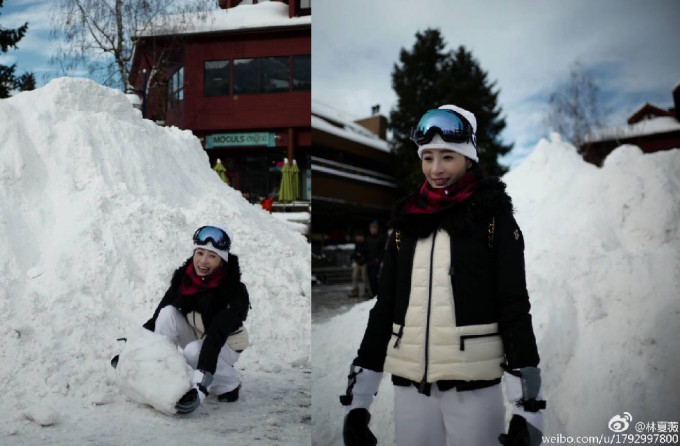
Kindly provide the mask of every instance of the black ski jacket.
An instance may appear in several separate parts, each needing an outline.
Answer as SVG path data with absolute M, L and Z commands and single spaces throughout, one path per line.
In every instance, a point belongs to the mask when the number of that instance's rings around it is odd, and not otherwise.
M 225 266 L 227 273 L 225 278 L 217 287 L 194 294 L 188 295 L 180 294 L 179 289 L 181 282 L 185 276 L 185 270 L 192 261 L 192 256 L 180 267 L 174 272 L 170 286 L 154 313 L 152 318 L 143 325 L 150 331 L 155 331 L 155 323 L 161 309 L 168 305 L 172 305 L 182 312 L 185 316 L 194 311 L 200 313 L 205 329 L 205 339 L 199 357 L 197 369 L 215 374 L 217 358 L 229 335 L 242 326 L 247 317 L 250 305 L 248 292 L 245 285 L 241 281 L 241 276 L 238 257 L 229 253 L 228 261 Z
M 427 237 L 441 227 L 450 234 L 452 267 L 450 273 L 454 294 L 456 322 L 459 326 L 498 323 L 507 365 L 514 368 L 538 365 L 539 359 L 531 320 L 529 299 L 525 280 L 524 243 L 521 231 L 514 218 L 511 198 L 505 193 L 505 185 L 499 178 L 484 178 L 470 198 L 441 212 L 434 214 L 405 213 L 404 208 L 414 194 L 401 200 L 394 209 L 392 225 L 393 230 L 385 253 L 377 301 L 370 313 L 368 324 L 354 364 L 375 371 L 382 371 L 388 343 L 393 333 L 393 323 L 403 326 L 409 302 L 413 256 L 418 238 Z M 394 384 L 403 384 L 404 378 L 393 377 Z

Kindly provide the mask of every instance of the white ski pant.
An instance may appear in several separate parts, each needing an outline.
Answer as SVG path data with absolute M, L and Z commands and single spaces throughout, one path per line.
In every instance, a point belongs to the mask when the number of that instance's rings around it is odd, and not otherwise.
M 204 340 L 198 338 L 183 314 L 175 307 L 169 305 L 160 310 L 155 326 L 155 333 L 161 334 L 167 337 L 176 345 L 182 348 L 185 359 L 192 368 L 196 369 Z M 208 388 L 209 392 L 218 395 L 235 389 L 241 383 L 239 373 L 233 366 L 241 355 L 225 344 L 219 353 L 217 364 L 212 383 Z
M 416 386 L 394 386 L 395 404 L 395 437 L 397 446 L 499 446 L 498 436 L 504 432 L 505 416 L 504 401 L 500 384 L 485 388 L 460 392 L 455 389 L 440 391 L 435 383 L 431 388 L 431 393 L 429 397 L 417 392 Z

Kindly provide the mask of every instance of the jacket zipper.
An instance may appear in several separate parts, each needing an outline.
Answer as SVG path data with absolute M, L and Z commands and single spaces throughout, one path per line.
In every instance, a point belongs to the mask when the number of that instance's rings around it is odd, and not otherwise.
M 428 301 L 426 322 L 425 345 L 425 349 L 424 353 L 425 357 L 425 363 L 424 374 L 421 383 L 419 384 L 418 391 L 429 396 L 429 386 L 427 382 L 429 359 L 429 342 L 430 326 L 431 310 L 432 296 L 433 266 L 434 252 L 437 230 L 433 231 L 431 251 L 430 254 L 429 276 L 428 297 Z

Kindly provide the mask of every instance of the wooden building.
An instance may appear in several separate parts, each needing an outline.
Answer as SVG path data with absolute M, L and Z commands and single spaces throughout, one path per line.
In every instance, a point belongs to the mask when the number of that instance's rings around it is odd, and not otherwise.
M 676 148 L 680 148 L 680 118 L 678 114 L 680 107 L 680 82 L 672 91 L 674 106 L 667 110 L 648 103 L 642 105 L 628 118 L 628 125 L 596 132 L 588 136 L 582 147 L 584 159 L 593 164 L 601 166 L 607 156 L 617 147 L 624 144 L 631 144 L 640 147 L 643 152 L 648 153 Z
M 313 195 L 312 239 L 316 244 L 333 244 L 350 242 L 352 233 L 356 231 L 367 231 L 370 222 L 377 219 L 384 228 L 389 219 L 392 206 L 401 195 L 392 175 L 393 157 L 387 142 L 387 119 L 376 111 L 368 118 L 355 121 L 342 117 L 342 113 L 320 103 L 312 102 L 312 141 L 313 145 L 312 168 Z
M 301 199 L 311 200 L 311 170 L 311 0 L 265 1 L 219 0 L 221 9 L 189 17 L 183 16 L 149 29 L 136 37 L 131 72 L 131 83 L 144 99 L 143 112 L 145 116 L 162 124 L 191 130 L 201 140 L 213 166 L 219 158 L 226 167 L 231 186 L 237 189 L 249 189 L 252 195 L 263 193 L 276 198 L 284 160 L 296 161 L 300 171 Z

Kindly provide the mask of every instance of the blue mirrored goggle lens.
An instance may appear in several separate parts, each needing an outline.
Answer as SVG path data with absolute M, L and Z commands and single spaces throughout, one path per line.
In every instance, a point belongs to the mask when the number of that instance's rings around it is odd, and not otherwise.
M 230 246 L 230 240 L 227 234 L 219 228 L 211 226 L 205 226 L 198 229 L 194 234 L 193 241 L 198 245 L 205 245 L 210 241 L 214 247 L 221 250 L 228 250 Z
M 422 117 L 412 132 L 411 139 L 419 145 L 425 144 L 431 141 L 435 133 L 439 133 L 444 141 L 458 143 L 464 143 L 470 141 L 476 145 L 472 127 L 466 119 L 454 111 L 446 109 L 434 109 L 426 112 Z

